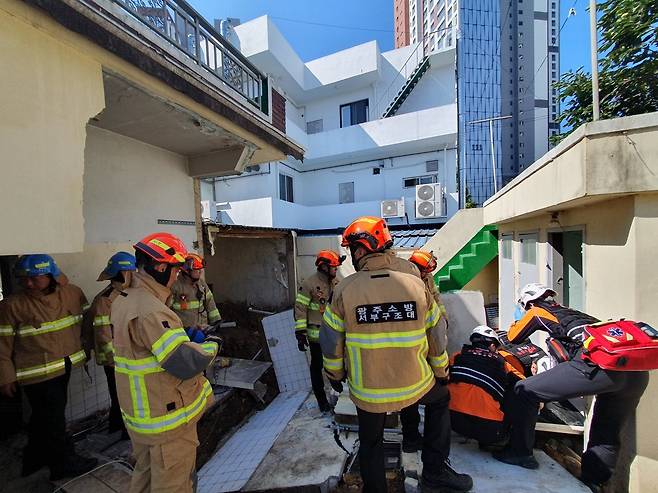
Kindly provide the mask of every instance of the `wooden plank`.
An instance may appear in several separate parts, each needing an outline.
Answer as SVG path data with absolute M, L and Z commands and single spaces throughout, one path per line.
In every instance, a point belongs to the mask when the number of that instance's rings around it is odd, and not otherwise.
M 534 430 L 543 432 L 563 434 L 576 435 L 584 435 L 584 426 L 571 425 L 561 424 L 547 423 L 537 422 Z

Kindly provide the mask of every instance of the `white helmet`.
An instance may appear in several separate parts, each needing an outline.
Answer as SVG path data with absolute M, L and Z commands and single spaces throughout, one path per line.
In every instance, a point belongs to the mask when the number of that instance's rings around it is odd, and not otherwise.
M 520 290 L 519 295 L 518 303 L 527 309 L 527 304 L 532 301 L 536 300 L 547 294 L 551 296 L 555 296 L 556 295 L 555 291 L 548 287 L 540 283 L 528 283 Z
M 497 333 L 491 328 L 485 325 L 481 325 L 474 328 L 470 336 L 471 342 L 474 336 L 479 336 L 484 338 L 493 339 L 500 345 L 501 343 L 500 339 Z

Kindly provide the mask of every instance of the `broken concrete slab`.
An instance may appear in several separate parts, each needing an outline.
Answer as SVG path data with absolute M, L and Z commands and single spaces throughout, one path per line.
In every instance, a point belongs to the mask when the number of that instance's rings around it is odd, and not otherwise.
M 212 371 L 211 384 L 251 390 L 255 390 L 255 384 L 272 365 L 273 363 L 234 358 L 226 358 L 230 362 L 228 367 L 224 367 L 214 366 Z
M 268 452 L 279 435 L 308 395 L 307 391 L 280 393 L 266 409 L 257 413 L 249 419 L 199 471 L 198 493 L 218 493 L 238 491 L 245 485 Z
M 297 412 L 280 435 L 249 481 L 244 487 L 242 491 L 273 490 L 296 487 L 311 486 L 319 487 L 323 491 L 328 491 L 339 479 L 348 455 L 338 445 L 334 439 L 331 417 L 320 414 L 315 403 L 315 399 L 312 395 Z M 346 449 L 351 451 L 357 438 L 357 433 L 340 433 L 340 439 Z
M 463 344 L 468 342 L 472 329 L 479 325 L 486 325 L 486 317 L 483 294 L 478 291 L 456 291 L 440 295 L 446 309 L 449 323 L 448 336 L 448 354 L 452 354 L 461 350 Z
M 291 309 L 277 314 L 263 318 L 262 323 L 270 354 L 274 367 L 280 392 L 310 390 L 311 388 L 310 374 L 306 357 L 306 353 L 298 350 L 295 335 L 293 313 Z
M 561 493 L 590 493 L 589 489 L 561 466 L 542 451 L 538 450 L 533 451 L 540 465 L 538 470 L 530 470 L 502 463 L 494 459 L 491 454 L 480 450 L 476 442 L 472 441 L 465 441 L 453 435 L 450 458 L 452 467 L 458 472 L 470 474 L 473 478 L 474 486 L 471 492 L 478 493 L 507 493 L 522 490 L 526 493 L 549 493 L 557 491 Z M 415 454 L 403 454 L 403 468 L 422 472 L 422 463 L 420 463 L 420 453 Z

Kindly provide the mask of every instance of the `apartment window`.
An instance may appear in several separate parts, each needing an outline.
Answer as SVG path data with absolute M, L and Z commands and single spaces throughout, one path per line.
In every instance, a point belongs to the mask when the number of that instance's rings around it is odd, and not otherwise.
M 518 13 L 519 15 L 523 15 L 523 10 L 519 10 Z
M 434 172 L 438 172 L 439 162 L 438 160 L 428 160 L 430 161 L 426 161 L 426 172 L 430 173 Z
M 404 188 L 413 188 L 418 185 L 436 183 L 437 179 L 436 175 L 425 175 L 423 176 L 409 177 L 403 179 Z
M 340 124 L 341 128 L 361 123 L 367 122 L 369 118 L 369 104 L 368 99 L 362 100 L 346 104 L 340 106 Z
M 523 21 L 519 21 L 518 24 L 519 26 L 523 26 Z
M 323 131 L 323 119 L 319 119 L 311 121 L 310 121 L 306 123 L 307 134 L 312 134 L 319 133 Z
M 339 183 L 339 203 L 341 204 L 350 203 L 354 203 L 354 182 Z
M 284 201 L 290 202 L 294 202 L 293 189 L 293 178 L 290 176 L 279 172 L 279 185 L 280 199 Z

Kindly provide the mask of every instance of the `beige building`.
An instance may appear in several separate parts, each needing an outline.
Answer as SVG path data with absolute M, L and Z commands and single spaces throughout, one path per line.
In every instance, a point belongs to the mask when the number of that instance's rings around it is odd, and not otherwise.
M 142 7 L 140 2 L 60 0 L 3 0 L 0 4 L 0 114 L 0 147 L 2 151 L 0 210 L 0 295 L 12 293 L 11 266 L 19 254 L 40 252 L 53 254 L 65 273 L 92 298 L 102 286 L 94 280 L 110 255 L 121 249 L 131 251 L 131 245 L 145 235 L 159 230 L 181 235 L 189 249 L 200 248 L 199 178 L 239 173 L 245 166 L 282 159 L 289 154 L 301 160 L 304 150 L 277 128 L 270 81 L 183 1 L 164 9 Z M 101 407 L 106 396 L 104 389 L 90 384 L 80 375 L 73 375 L 70 419 Z M 104 376 L 94 380 L 103 384 Z
M 469 288 L 499 293 L 500 328 L 508 327 L 513 320 L 518 289 L 528 282 L 542 282 L 554 288 L 564 303 L 602 319 L 625 317 L 658 326 L 658 263 L 655 258 L 658 230 L 658 113 L 653 113 L 587 124 L 579 128 L 558 146 L 545 155 L 485 203 L 482 209 L 460 212 L 425 246 L 438 252 L 441 266 L 480 228 L 488 224 L 497 225 L 499 238 L 498 275 L 492 277 L 490 265 L 471 281 Z M 658 433 L 655 426 L 655 410 L 658 405 L 658 376 L 654 373 L 634 419 L 625 431 L 623 452 L 615 479 L 614 492 L 646 493 L 658 491 Z M 544 344 L 544 336 L 533 336 L 537 344 Z

